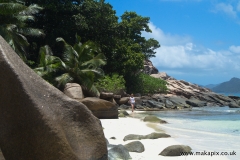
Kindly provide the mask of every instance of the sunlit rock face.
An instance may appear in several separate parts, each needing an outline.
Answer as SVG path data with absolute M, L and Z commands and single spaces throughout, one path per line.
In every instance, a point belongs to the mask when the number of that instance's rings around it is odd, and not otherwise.
M 6 160 L 84 160 L 107 159 L 107 147 L 102 128 L 100 122 L 85 105 L 68 97 L 41 78 L 23 62 L 5 41 L 0 36 L 0 123 L 0 146 L 3 154 Z

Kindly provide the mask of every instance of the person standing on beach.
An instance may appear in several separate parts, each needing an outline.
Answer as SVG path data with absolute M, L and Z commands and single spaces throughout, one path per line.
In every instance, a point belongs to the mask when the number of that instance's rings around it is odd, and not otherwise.
M 130 102 L 132 109 L 132 113 L 134 111 L 135 103 L 135 98 L 133 97 L 134 95 L 132 93 L 129 99 L 129 104 Z

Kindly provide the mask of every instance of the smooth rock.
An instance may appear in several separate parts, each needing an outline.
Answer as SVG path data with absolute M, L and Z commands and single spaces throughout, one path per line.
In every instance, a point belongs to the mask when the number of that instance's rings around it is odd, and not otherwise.
M 190 152 L 191 152 L 191 148 L 189 146 L 183 145 L 173 145 L 171 146 L 170 146 L 164 149 L 159 155 L 166 156 L 181 156 L 182 151 L 183 152 L 187 152 L 185 153 Z
M 146 135 L 142 135 L 130 134 L 126 136 L 125 136 L 123 140 L 125 141 L 130 140 L 136 140 L 147 139 L 151 139 L 166 138 L 171 136 L 165 133 L 159 133 L 153 132 L 153 133 Z
M 80 102 L 86 105 L 92 112 L 95 116 L 101 119 L 117 119 L 118 117 L 118 107 L 114 104 L 108 101 L 101 99 L 93 97 L 86 97 L 88 98 L 81 99 Z
M 108 152 L 108 160 L 127 160 L 132 159 L 130 155 L 128 150 L 122 145 L 120 144 L 121 145 L 117 145 L 111 148 Z
M 166 121 L 162 120 L 155 116 L 151 115 L 144 117 L 143 121 L 146 122 L 159 123 L 163 123 L 161 124 L 168 123 Z
M 144 145 L 139 141 L 134 141 L 129 143 L 125 145 L 124 145 L 126 149 L 130 152 L 134 152 L 141 153 L 145 151 Z
M 107 160 L 107 147 L 102 127 L 100 122 L 84 104 L 70 98 L 51 85 L 40 77 L 22 61 L 19 57 L 5 41 L 1 36 L 0 39 L 0 96 L 0 144 L 2 152 L 6 160 L 81 160 L 85 159 L 100 160 Z
M 65 86 L 64 90 L 64 94 L 65 94 L 71 98 L 76 99 L 83 99 L 84 97 L 82 89 L 80 85 L 76 83 L 67 83 Z

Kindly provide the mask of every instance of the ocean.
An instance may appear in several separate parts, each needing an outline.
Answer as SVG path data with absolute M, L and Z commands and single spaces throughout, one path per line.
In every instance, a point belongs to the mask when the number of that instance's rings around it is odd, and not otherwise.
M 184 145 L 189 145 L 192 149 L 193 152 L 217 152 L 221 153 L 222 152 L 230 154 L 227 158 L 231 160 L 240 160 L 240 109 L 225 107 L 198 107 L 200 108 L 195 108 L 191 111 L 171 111 L 145 112 L 139 113 L 142 117 L 146 115 L 154 115 L 168 122 L 167 124 L 160 124 L 159 127 L 169 134 L 179 142 Z M 236 155 L 233 154 L 236 153 Z

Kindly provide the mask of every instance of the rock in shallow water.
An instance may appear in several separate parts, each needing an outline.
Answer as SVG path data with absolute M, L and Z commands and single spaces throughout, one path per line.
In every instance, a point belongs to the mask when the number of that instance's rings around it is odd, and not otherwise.
M 162 120 L 155 116 L 150 115 L 145 117 L 144 117 L 143 121 L 146 122 L 160 123 L 164 124 L 162 123 L 168 123 L 164 120 Z

